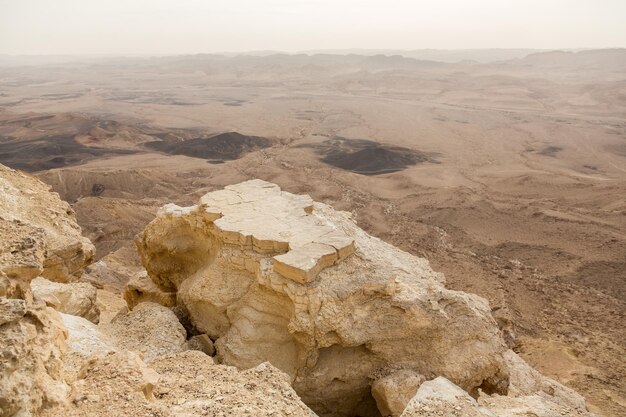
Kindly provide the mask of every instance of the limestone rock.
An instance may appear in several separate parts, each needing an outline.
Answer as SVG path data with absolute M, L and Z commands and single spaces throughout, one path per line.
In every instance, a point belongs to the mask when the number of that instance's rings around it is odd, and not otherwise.
M 124 298 L 127 302 L 128 308 L 132 310 L 136 305 L 142 302 L 149 301 L 168 307 L 174 307 L 176 304 L 176 292 L 166 292 L 157 287 L 147 275 L 147 273 L 143 272 L 142 273 L 136 274 L 130 279 L 124 290 Z
M 69 382 L 75 381 L 78 374 L 83 367 L 94 360 L 115 352 L 119 350 L 111 339 L 106 335 L 93 323 L 81 317 L 67 314 L 61 314 L 62 321 L 68 333 L 68 337 L 66 341 L 68 348 L 64 360 L 64 379 Z
M 54 310 L 47 308 L 41 303 L 35 304 L 23 299 L 0 297 L 0 370 L 0 416 L 5 417 L 13 416 L 26 417 L 34 415 L 44 408 L 53 406 L 63 402 L 66 394 L 67 387 L 62 379 L 62 359 L 65 334 Z
M 40 277 L 31 281 L 31 289 L 34 296 L 41 299 L 49 306 L 62 313 L 83 317 L 88 320 L 97 324 L 99 321 L 100 312 L 97 303 L 97 289 L 88 283 L 56 283 Z
M 425 382 L 421 385 L 416 394 L 409 402 L 401 417 L 445 416 L 454 417 L 499 417 L 497 415 L 479 405 L 475 399 L 462 389 L 443 377 L 438 377 L 433 380 Z
M 170 309 L 151 302 L 145 302 L 139 304 L 135 309 L 127 313 L 116 316 L 111 322 L 100 326 L 100 330 L 110 338 L 116 346 L 123 350 L 135 351 L 143 356 L 144 361 L 149 362 L 161 355 L 180 352 L 187 349 L 186 338 L 186 332 L 174 313 Z
M 214 356 L 215 352 L 215 348 L 213 343 L 209 337 L 205 334 L 200 334 L 202 335 L 198 335 L 191 337 L 188 341 L 188 345 L 189 349 L 203 352 L 209 356 Z
M 240 371 L 233 367 L 214 364 L 212 358 L 197 350 L 162 356 L 156 359 L 148 367 L 134 354 L 127 352 L 118 352 L 101 358 L 87 365 L 81 373 L 81 378 L 72 385 L 71 403 L 46 411 L 41 417 L 56 417 L 60 415 L 71 417 L 131 416 L 138 417 L 184 417 L 205 415 L 212 416 L 238 416 L 261 417 L 279 416 L 314 417 L 314 413 L 303 404 L 289 385 L 288 377 L 267 363 L 246 371 Z
M 519 397 L 495 395 L 481 395 L 478 402 L 459 387 L 443 377 L 438 378 L 423 383 L 407 406 L 401 417 L 435 416 L 439 415 L 465 417 L 525 417 L 529 416 L 544 417 L 572 417 L 576 416 L 587 417 L 593 416 L 585 409 L 573 408 L 562 403 L 559 403 L 559 399 L 550 396 L 533 394 Z
M 573 390 L 551 379 L 544 376 L 530 366 L 512 350 L 508 350 L 504 355 L 510 375 L 509 396 L 517 397 L 530 396 L 536 396 L 541 397 L 553 403 L 563 406 L 576 412 L 574 415 L 585 415 L 587 411 L 586 403 L 584 398 Z
M 184 208 L 168 204 L 135 240 L 142 262 L 153 282 L 163 291 L 177 293 L 177 304 L 188 312 L 194 327 L 216 340 L 217 361 L 248 369 L 267 361 L 288 374 L 294 387 L 306 404 L 322 415 L 351 415 L 365 407 L 375 407 L 370 386 L 377 376 L 399 367 L 430 377 L 443 375 L 474 395 L 481 389 L 506 394 L 508 382 L 507 368 L 503 356 L 506 349 L 486 301 L 477 296 L 446 289 L 441 274 L 433 272 L 426 260 L 415 257 L 367 234 L 355 225 L 348 214 L 300 196 L 281 191 L 278 186 L 259 180 L 253 180 L 205 194 L 196 206 Z
M 58 195 L 49 192 L 47 187 L 35 178 L 0 165 L 0 266 L 0 416 L 24 417 L 36 415 L 42 410 L 57 406 L 65 401 L 67 386 L 63 380 L 63 360 L 66 333 L 58 313 L 33 296 L 30 287 L 31 280 L 41 274 L 62 281 L 74 280 L 80 275 L 83 266 L 91 261 L 94 251 L 93 245 L 80 235 L 80 230 L 68 205 L 60 200 Z
M 302 403 L 289 384 L 289 377 L 268 363 L 263 363 L 254 368 L 242 371 L 230 366 L 214 365 L 212 358 L 197 351 L 189 351 L 178 354 L 163 356 L 155 360 L 151 365 L 162 377 L 155 390 L 155 394 L 171 411 L 173 416 L 211 415 L 218 416 L 278 416 L 315 417 L 314 413 Z
M 372 394 L 376 402 L 378 409 L 383 416 L 390 416 L 397 417 L 401 415 L 408 403 L 415 395 L 419 387 L 426 379 L 424 376 L 409 370 L 400 370 L 375 381 L 372 386 Z
M 74 212 L 66 202 L 60 200 L 58 194 L 50 192 L 48 186 L 31 176 L 0 165 L 0 230 L 5 241 L 0 244 L 0 256 L 11 254 L 13 264 L 4 272 L 8 275 L 15 273 L 25 277 L 33 278 L 40 274 L 53 281 L 63 282 L 74 281 L 82 274 L 83 267 L 91 263 L 96 250 L 90 241 L 82 236 L 80 227 L 76 224 Z M 7 260 L 0 260 L 5 265 Z M 38 271 L 41 266 L 44 271 Z

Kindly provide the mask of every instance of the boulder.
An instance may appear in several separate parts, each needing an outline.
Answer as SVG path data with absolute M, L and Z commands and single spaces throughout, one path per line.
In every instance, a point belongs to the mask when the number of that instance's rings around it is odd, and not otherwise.
M 108 336 L 116 346 L 123 350 L 133 351 L 142 355 L 144 361 L 149 362 L 161 355 L 180 352 L 187 349 L 186 332 L 174 313 L 169 309 L 158 304 L 147 302 L 139 304 L 134 310 L 117 315 L 111 322 L 99 326 L 101 332 Z
M 176 306 L 176 293 L 163 291 L 148 277 L 146 272 L 144 271 L 133 276 L 126 285 L 124 291 L 124 298 L 127 303 L 129 309 L 133 309 L 138 304 L 142 302 L 149 301 L 168 307 L 172 307 Z
M 129 416 L 144 417 L 234 416 L 265 417 L 276 416 L 315 417 L 314 413 L 303 404 L 290 386 L 288 377 L 266 362 L 250 370 L 240 371 L 235 367 L 215 365 L 212 358 L 198 351 L 188 351 L 158 357 L 148 366 L 135 355 L 129 352 L 119 352 L 99 358 L 86 365 L 81 372 L 79 379 L 72 384 L 71 402 L 45 411 L 41 417 L 55 417 L 59 416 L 76 417 Z
M 577 408 L 569 406 L 562 402 L 560 398 L 548 395 L 532 394 L 523 396 L 481 395 L 478 401 L 471 397 L 468 393 L 445 378 L 439 377 L 433 380 L 425 382 L 421 385 L 416 394 L 409 402 L 401 417 L 443 416 L 474 417 L 525 417 L 529 416 L 542 417 L 593 417 L 585 408 Z
M 276 185 L 255 179 L 207 194 L 194 206 L 184 208 L 169 204 L 162 208 L 155 219 L 137 236 L 136 243 L 144 266 L 153 282 L 163 291 L 176 293 L 178 306 L 186 311 L 196 329 L 216 339 L 217 361 L 243 368 L 250 368 L 267 361 L 289 375 L 296 391 L 311 408 L 321 415 L 349 416 L 358 413 L 378 413 L 370 390 L 375 377 L 402 368 L 430 378 L 441 374 L 475 395 L 479 389 L 506 394 L 508 383 L 507 367 L 503 355 L 506 349 L 487 302 L 478 296 L 446 289 L 442 275 L 433 271 L 426 260 L 411 255 L 367 234 L 355 225 L 348 213 L 336 211 L 309 198 L 284 192 Z
M 511 350 L 509 350 L 503 354 L 510 374 L 509 396 L 514 397 L 537 396 L 575 412 L 573 415 L 588 415 L 585 399 L 575 391 L 541 374 L 525 362 L 521 357 Z
M 424 376 L 410 370 L 400 370 L 376 380 L 372 386 L 372 394 L 376 402 L 378 409 L 383 417 L 390 416 L 397 417 L 401 415 L 408 403 L 415 395 L 419 387 L 426 379 Z
M 209 356 L 215 356 L 215 348 L 213 343 L 211 339 L 205 334 L 200 334 L 202 335 L 198 335 L 191 337 L 188 341 L 188 346 L 190 350 L 195 350 L 203 352 Z
M 59 283 L 53 282 L 41 277 L 39 277 L 31 281 L 31 287 L 34 297 L 41 299 L 49 306 L 62 313 L 82 317 L 96 324 L 99 322 L 100 311 L 97 302 L 97 289 L 92 285 L 88 283 Z
M 430 381 L 425 382 L 421 385 L 416 394 L 409 402 L 401 417 L 445 416 L 450 417 L 499 417 L 498 415 L 480 406 L 476 400 L 470 396 L 467 392 L 443 377 L 438 377 Z
M 50 192 L 49 186 L 29 175 L 0 165 L 0 213 L 2 236 L 9 236 L 14 272 L 18 273 L 15 267 L 20 269 L 19 275 L 32 278 L 40 274 L 52 281 L 63 282 L 76 281 L 82 274 L 83 268 L 92 262 L 96 249 L 89 240 L 81 235 L 81 230 L 76 221 L 74 212 L 68 204 L 60 199 L 58 194 Z M 12 234 L 6 234 L 7 228 L 12 230 Z M 12 271 L 5 271 L 9 276 Z
M 111 339 L 101 331 L 96 325 L 82 317 L 61 313 L 60 316 L 68 334 L 68 337 L 66 341 L 68 348 L 64 358 L 64 377 L 67 382 L 75 381 L 77 376 L 83 367 L 94 360 L 115 352 L 119 350 Z
M 65 339 L 67 335 L 58 313 L 32 294 L 30 283 L 35 277 L 42 275 L 62 281 L 75 280 L 81 273 L 83 266 L 91 261 L 94 251 L 93 245 L 80 235 L 80 229 L 69 206 L 60 200 L 58 195 L 49 192 L 48 187 L 33 177 L 0 165 L 0 261 L 0 416 L 5 417 L 11 416 L 24 417 L 36 415 L 45 409 L 62 404 L 65 400 L 68 388 L 63 378 L 63 358 L 66 348 Z

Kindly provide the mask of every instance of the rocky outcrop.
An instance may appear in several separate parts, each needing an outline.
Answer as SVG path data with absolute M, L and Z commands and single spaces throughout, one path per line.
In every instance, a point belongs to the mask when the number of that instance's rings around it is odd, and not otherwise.
M 147 301 L 157 303 L 166 307 L 174 307 L 176 304 L 176 293 L 162 291 L 147 275 L 146 271 L 133 275 L 125 287 L 123 296 L 128 306 L 128 308 L 132 310 L 137 304 Z
M 111 338 L 117 346 L 124 350 L 132 351 L 140 354 L 145 361 L 149 362 L 159 356 L 172 353 L 176 353 L 187 349 L 186 332 L 176 316 L 171 310 L 155 303 L 145 302 L 140 304 L 133 310 L 125 314 L 119 314 L 109 323 L 100 326 L 100 330 Z
M 41 299 L 49 306 L 62 313 L 83 317 L 88 320 L 97 324 L 99 321 L 100 311 L 97 302 L 97 291 L 95 287 L 88 283 L 59 283 L 53 282 L 41 277 L 39 277 L 31 281 L 31 289 L 35 297 Z
M 0 165 L 0 220 L 14 230 L 19 229 L 24 239 L 18 242 L 10 251 L 13 257 L 25 257 L 20 263 L 21 267 L 27 269 L 42 262 L 44 270 L 36 273 L 52 281 L 63 282 L 76 281 L 82 274 L 84 266 L 91 263 L 96 250 L 89 240 L 82 236 L 80 227 L 76 223 L 74 212 L 66 202 L 60 200 L 58 194 L 50 192 L 48 186 L 33 177 Z M 33 278 L 32 272 L 22 271 Z M 33 262 L 33 257 L 43 258 Z
M 82 368 L 87 364 L 97 359 L 119 350 L 113 340 L 102 332 L 95 324 L 81 317 L 61 313 L 61 318 L 68 334 L 66 341 L 68 348 L 65 354 L 63 365 L 63 373 L 65 381 L 70 383 L 75 381 Z
M 400 370 L 376 380 L 372 386 L 372 394 L 376 402 L 378 409 L 383 416 L 389 416 L 396 417 L 400 416 L 405 409 L 410 400 L 414 397 L 421 384 L 427 379 L 424 376 L 409 370 Z
M 72 401 L 64 406 L 44 413 L 42 417 L 56 417 L 60 415 L 72 417 L 133 416 L 142 417 L 158 416 L 165 417 L 212 416 L 238 416 L 261 417 L 279 416 L 314 417 L 313 412 L 304 405 L 290 386 L 288 377 L 267 362 L 247 371 L 240 371 L 233 367 L 214 364 L 212 358 L 198 351 L 188 351 L 157 358 L 148 366 L 135 355 L 129 352 L 118 352 L 98 359 L 84 368 L 80 377 L 72 386 Z
M 576 395 L 570 399 L 557 395 L 549 395 L 533 394 L 522 396 L 481 395 L 478 401 L 470 396 L 467 392 L 443 377 L 438 377 L 421 385 L 415 396 L 411 399 L 401 417 L 446 416 L 471 417 L 524 417 L 528 416 L 545 417 L 572 417 L 576 416 L 587 417 L 594 416 L 583 407 L 581 409 L 576 403 Z M 551 384 L 560 385 L 552 380 Z
M 79 228 L 68 213 L 68 206 L 61 203 L 57 196 L 50 194 L 40 181 L 0 165 L 0 262 L 0 417 L 12 416 L 23 417 L 34 415 L 43 409 L 63 403 L 68 389 L 62 377 L 65 331 L 56 312 L 31 295 L 30 283 L 32 279 L 47 272 L 53 275 L 59 271 L 58 256 L 72 252 L 65 244 L 72 246 L 71 239 Z M 73 268 L 67 263 L 66 273 Z M 54 234 L 55 238 L 49 239 L 48 233 Z M 63 237 L 64 231 L 71 237 Z
M 507 393 L 508 373 L 503 355 L 506 349 L 486 301 L 476 296 L 446 289 L 441 275 L 432 271 L 426 260 L 412 256 L 367 234 L 356 226 L 347 213 L 335 211 L 327 205 L 313 202 L 309 197 L 290 194 L 267 182 L 254 180 L 206 194 L 195 207 L 165 206 L 136 240 L 143 264 L 152 280 L 164 292 L 176 292 L 179 307 L 185 310 L 194 326 L 216 341 L 217 359 L 223 363 L 249 368 L 268 361 L 289 375 L 294 387 L 308 405 L 321 415 L 377 414 L 371 392 L 372 383 L 379 377 L 400 368 L 431 378 L 441 374 L 474 395 L 480 390 Z

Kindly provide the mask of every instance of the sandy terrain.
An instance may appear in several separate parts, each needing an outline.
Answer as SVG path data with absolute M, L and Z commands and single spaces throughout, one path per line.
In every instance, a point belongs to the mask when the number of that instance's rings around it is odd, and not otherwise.
M 490 64 L 440 63 L 399 57 L 313 56 L 232 57 L 200 56 L 173 58 L 127 59 L 45 66 L 0 66 L 0 163 L 35 173 L 71 203 L 87 236 L 97 245 L 99 259 L 116 250 L 131 247 L 133 236 L 149 222 L 160 205 L 170 201 L 188 205 L 208 191 L 253 177 L 271 181 L 292 192 L 308 193 L 315 199 L 355 213 L 360 227 L 408 251 L 429 258 L 435 270 L 444 271 L 450 287 L 474 292 L 488 298 L 508 340 L 533 366 L 584 394 L 595 411 L 608 417 L 626 414 L 626 175 L 626 50 L 542 54 Z

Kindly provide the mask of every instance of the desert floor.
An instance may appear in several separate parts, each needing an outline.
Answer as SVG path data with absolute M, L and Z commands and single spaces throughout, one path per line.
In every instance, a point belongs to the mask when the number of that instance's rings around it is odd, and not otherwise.
M 260 178 L 350 212 L 363 229 L 407 251 L 429 259 L 434 269 L 444 273 L 450 288 L 477 293 L 487 299 L 511 346 L 542 372 L 581 392 L 588 400 L 593 411 L 606 416 L 626 415 L 626 78 L 621 67 L 585 68 L 513 61 L 496 64 L 446 64 L 396 68 L 398 63 L 372 70 L 356 62 L 352 71 L 341 71 L 320 58 L 294 63 L 283 57 L 241 61 L 209 58 L 138 59 L 42 66 L 0 66 L 0 163 L 33 172 L 73 205 L 85 234 L 97 245 L 99 259 L 136 264 L 132 239 L 167 201 L 188 206 L 207 191 L 252 178 Z

